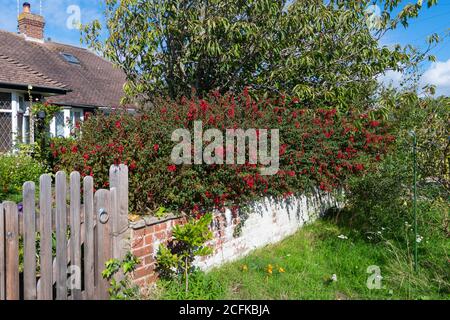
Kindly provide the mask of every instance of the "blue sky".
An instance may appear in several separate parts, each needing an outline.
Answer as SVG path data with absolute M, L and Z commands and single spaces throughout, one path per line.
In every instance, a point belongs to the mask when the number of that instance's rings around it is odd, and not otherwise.
M 382 40 L 382 45 L 391 45 L 399 43 L 403 45 L 410 44 L 423 49 L 427 48 L 426 38 L 431 34 L 436 33 L 442 36 L 446 34 L 450 34 L 450 0 L 438 0 L 438 4 L 430 9 L 424 7 L 418 18 L 410 20 L 410 25 L 406 29 L 401 25 L 395 30 L 388 33 Z M 436 63 L 426 62 L 420 67 L 423 73 L 422 84 L 433 84 L 437 86 L 437 94 L 450 95 L 450 37 L 446 37 L 443 41 L 436 46 L 431 52 L 437 59 Z M 395 85 L 400 82 L 401 74 L 390 72 L 385 77 L 385 81 L 392 81 Z M 404 4 L 409 3 L 414 3 L 417 1 L 403 1 Z
M 45 33 L 46 37 L 50 37 L 53 41 L 76 45 L 80 45 L 79 30 L 67 28 L 67 22 L 75 12 L 70 10 L 75 6 L 80 7 L 81 22 L 86 23 L 95 19 L 101 19 L 104 5 L 102 0 L 28 0 L 32 7 L 32 12 L 40 13 L 40 1 L 42 5 L 42 12 L 47 22 Z M 410 26 L 406 29 L 401 26 L 396 30 L 389 33 L 382 39 L 382 44 L 389 45 L 398 43 L 403 44 L 409 43 L 422 48 L 426 47 L 426 37 L 433 33 L 443 34 L 450 29 L 450 0 L 439 0 L 438 5 L 429 9 L 425 8 L 417 19 L 411 20 Z M 437 56 L 437 63 L 425 63 L 422 67 L 424 74 L 423 83 L 432 83 L 438 85 L 438 94 L 445 94 L 450 95 L 450 38 L 448 38 L 431 52 Z M 17 0 L 0 0 L 0 29 L 7 30 L 13 32 L 17 30 Z M 383 81 L 392 81 L 395 85 L 400 79 L 401 75 L 393 73 L 388 73 Z M 21 11 L 23 0 L 21 0 L 19 6 Z M 405 0 L 404 3 L 413 2 Z

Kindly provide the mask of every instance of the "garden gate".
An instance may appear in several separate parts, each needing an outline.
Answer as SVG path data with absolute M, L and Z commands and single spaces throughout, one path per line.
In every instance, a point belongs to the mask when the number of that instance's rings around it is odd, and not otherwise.
M 65 172 L 58 172 L 55 177 L 55 184 L 52 188 L 52 176 L 43 174 L 40 179 L 38 201 L 35 193 L 36 189 L 34 182 L 25 182 L 23 189 L 23 203 L 18 205 L 12 202 L 4 202 L 0 204 L 0 300 L 64 300 L 68 299 L 79 300 L 104 300 L 109 298 L 108 289 L 110 284 L 101 276 L 106 262 L 112 258 L 120 259 L 127 250 L 128 208 L 128 168 L 123 165 L 111 167 L 110 172 L 109 190 L 102 189 L 94 192 L 94 182 L 92 177 L 86 176 L 81 187 L 81 178 L 79 172 L 71 172 L 68 186 Z

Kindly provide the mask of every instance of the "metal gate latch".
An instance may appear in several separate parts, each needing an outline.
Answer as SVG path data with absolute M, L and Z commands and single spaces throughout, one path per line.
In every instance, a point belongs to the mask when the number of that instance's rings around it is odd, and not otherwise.
M 109 219 L 109 215 L 106 211 L 105 209 L 101 208 L 99 211 L 99 219 L 100 223 L 105 224 L 107 223 Z

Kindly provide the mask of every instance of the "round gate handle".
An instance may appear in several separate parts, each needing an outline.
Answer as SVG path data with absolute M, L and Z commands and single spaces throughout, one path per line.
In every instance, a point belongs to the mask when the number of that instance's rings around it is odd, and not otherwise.
M 102 208 L 102 209 L 99 210 L 99 222 L 103 224 L 106 224 L 107 223 L 109 219 L 109 215 L 106 211 L 106 210 Z

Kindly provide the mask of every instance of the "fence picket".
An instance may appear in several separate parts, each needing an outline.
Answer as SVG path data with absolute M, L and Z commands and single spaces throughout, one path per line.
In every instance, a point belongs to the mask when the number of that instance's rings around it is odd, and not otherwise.
M 119 226 L 120 213 L 118 199 L 118 189 L 114 187 L 110 189 L 110 218 L 112 221 L 111 225 L 112 229 L 112 234 L 111 238 L 112 246 L 112 258 L 119 259 L 123 256 L 120 256 L 122 243 L 121 240 L 121 236 L 120 231 L 116 231 Z M 116 281 L 122 281 L 124 276 L 121 270 L 114 276 Z
M 52 193 L 51 195 L 52 180 L 51 176 L 46 174 L 40 177 L 40 276 L 38 296 L 40 300 L 53 300 L 53 272 L 49 272 L 53 269 L 52 244 Z
M 63 171 L 56 174 L 56 300 L 67 300 L 67 233 L 67 217 L 66 215 L 67 211 L 66 198 L 67 194 L 66 175 Z
M 6 300 L 19 300 L 20 296 L 19 287 L 19 232 L 18 209 L 16 204 L 12 202 L 7 202 L 3 203 L 5 219 L 5 255 L 6 261 L 5 274 L 6 278 L 5 282 L 6 286 Z
M 113 257 L 118 259 L 124 256 L 127 251 L 129 251 L 128 244 L 128 234 L 126 233 L 128 225 L 128 167 L 124 165 L 110 167 L 110 188 L 117 188 L 117 215 L 114 216 L 113 225 Z
M 112 242 L 111 235 L 112 231 L 111 220 L 111 195 L 109 190 L 98 190 L 94 197 L 94 212 L 97 216 L 97 223 L 96 227 L 97 231 L 97 241 L 96 272 L 97 282 L 96 295 L 96 299 L 103 300 L 109 299 L 108 289 L 109 285 L 107 280 L 102 278 L 102 272 L 105 268 L 105 264 L 112 256 Z
M 85 232 L 84 245 L 84 273 L 86 297 L 89 300 L 94 299 L 95 291 L 95 283 L 94 254 L 94 196 L 93 189 L 94 191 L 93 178 L 90 176 L 86 176 L 84 179 L 83 186 L 84 194 L 83 198 L 84 202 L 84 228 Z
M 81 206 L 80 201 L 80 176 L 79 172 L 72 172 L 70 176 L 70 219 L 71 241 L 70 239 L 71 247 L 71 266 L 81 271 L 81 230 L 80 232 L 81 224 L 81 219 L 80 210 Z M 71 292 L 72 299 L 79 300 L 81 299 L 81 288 L 74 288 Z
M 22 298 L 22 291 L 19 269 L 19 237 L 23 235 L 24 256 L 23 261 L 23 298 L 27 300 L 63 300 L 70 299 L 109 300 L 109 281 L 101 277 L 107 261 L 112 258 L 121 259 L 126 249 L 128 225 L 128 168 L 122 165 L 110 167 L 110 190 L 99 190 L 94 195 L 94 182 L 92 176 L 85 177 L 83 181 L 83 205 L 81 201 L 81 178 L 78 172 L 71 173 L 68 187 L 65 172 L 58 172 L 55 179 L 54 198 L 52 192 L 52 179 L 50 175 L 41 175 L 39 183 L 39 210 L 36 210 L 36 185 L 32 182 L 26 182 L 23 187 L 23 209 L 20 213 L 16 204 L 12 202 L 0 203 L 0 300 L 17 300 Z M 37 230 L 40 234 L 39 251 L 39 275 L 36 256 Z M 74 282 L 75 273 L 84 280 L 84 287 L 74 287 L 70 285 L 79 284 L 78 279 Z M 53 259 L 54 230 L 56 234 L 56 257 Z M 68 279 L 68 267 L 70 263 L 72 276 Z M 70 240 L 67 239 L 68 226 L 70 226 Z M 71 205 L 67 205 L 69 191 Z M 54 287 L 57 291 L 54 298 Z
M 4 214 L 3 203 L 0 203 L 0 300 L 5 300 L 5 219 Z
M 35 200 L 35 186 L 34 182 L 26 182 L 23 187 L 23 219 L 24 241 L 24 258 L 23 262 L 24 270 L 24 300 L 36 300 L 37 296 L 36 283 L 36 223 Z

